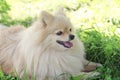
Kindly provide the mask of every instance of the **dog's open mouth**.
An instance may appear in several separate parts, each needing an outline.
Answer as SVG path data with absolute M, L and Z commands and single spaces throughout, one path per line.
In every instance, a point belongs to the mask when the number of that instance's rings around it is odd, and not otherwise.
M 56 42 L 61 45 L 62 45 L 67 48 L 71 48 L 73 46 L 72 42 L 68 41 L 61 41 L 57 40 Z

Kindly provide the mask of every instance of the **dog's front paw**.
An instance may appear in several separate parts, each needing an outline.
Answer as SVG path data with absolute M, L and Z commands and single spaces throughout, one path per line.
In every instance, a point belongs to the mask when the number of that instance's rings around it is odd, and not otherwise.
M 102 64 L 98 63 L 94 63 L 92 62 L 87 65 L 83 67 L 85 68 L 81 71 L 86 72 L 90 72 L 95 70 L 100 67 L 102 67 Z
M 103 65 L 99 63 L 96 63 L 97 67 L 102 67 Z

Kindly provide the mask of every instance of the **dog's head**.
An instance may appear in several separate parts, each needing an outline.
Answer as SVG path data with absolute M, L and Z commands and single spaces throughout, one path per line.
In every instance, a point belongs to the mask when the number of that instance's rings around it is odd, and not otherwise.
M 42 31 L 41 36 L 42 34 L 42 38 L 41 40 L 45 42 L 50 46 L 48 47 L 54 47 L 55 50 L 55 48 L 58 49 L 69 49 L 73 47 L 74 45 L 73 40 L 75 39 L 75 35 L 73 33 L 73 27 L 70 21 L 65 15 L 63 12 L 64 11 L 60 9 L 60 10 L 57 11 L 55 15 L 50 14 L 50 13 L 43 11 L 42 13 L 41 11 L 40 24 L 41 22 L 40 26 L 42 26 Z

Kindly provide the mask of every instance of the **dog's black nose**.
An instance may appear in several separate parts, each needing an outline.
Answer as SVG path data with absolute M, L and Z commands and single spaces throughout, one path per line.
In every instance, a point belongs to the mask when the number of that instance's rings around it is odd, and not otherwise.
M 74 35 L 70 34 L 69 36 L 69 40 L 72 40 L 76 37 Z

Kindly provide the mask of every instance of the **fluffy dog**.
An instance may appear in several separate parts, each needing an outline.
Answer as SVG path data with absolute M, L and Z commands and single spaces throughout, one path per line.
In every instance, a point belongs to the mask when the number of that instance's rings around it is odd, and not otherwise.
M 53 15 L 45 11 L 42 11 L 39 18 L 28 28 L 22 27 L 23 26 L 18 26 L 7 28 L 0 28 L 0 66 L 3 71 L 7 74 L 14 73 L 14 75 L 18 75 L 22 78 L 24 75 L 24 71 L 29 79 L 33 76 L 38 80 L 66 80 L 69 78 L 66 76 L 60 74 L 66 73 L 70 74 L 73 76 L 84 74 L 87 76 L 85 77 L 91 76 L 89 77 L 93 76 L 92 72 L 88 72 L 93 70 L 97 67 L 101 66 L 100 64 L 92 62 L 86 61 L 85 56 L 84 47 L 82 42 L 78 40 L 77 36 L 75 36 L 73 29 L 73 27 L 70 21 L 66 16 L 62 10 L 58 10 L 55 15 Z

